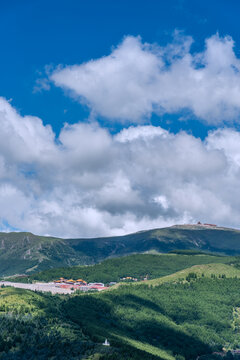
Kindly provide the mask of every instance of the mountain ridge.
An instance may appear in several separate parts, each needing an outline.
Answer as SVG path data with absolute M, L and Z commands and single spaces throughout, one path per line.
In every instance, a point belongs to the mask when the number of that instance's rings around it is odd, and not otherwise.
M 240 255 L 240 230 L 210 225 L 188 224 L 176 225 L 170 227 L 151 229 L 121 236 L 89 238 L 72 238 L 64 239 L 56 237 L 35 235 L 29 232 L 20 232 L 0 233 L 0 276 L 5 276 L 17 274 L 28 274 L 41 271 L 46 269 L 64 266 L 84 265 L 88 265 L 100 262 L 108 258 L 152 251 L 167 253 L 174 250 L 199 250 L 211 253 L 216 253 L 224 255 Z

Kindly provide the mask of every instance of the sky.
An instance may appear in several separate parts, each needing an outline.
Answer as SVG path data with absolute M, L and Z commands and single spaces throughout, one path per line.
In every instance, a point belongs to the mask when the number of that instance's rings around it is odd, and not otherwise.
M 157 1 L 153 0 L 118 0 L 20 1 L 0 2 L 1 55 L 0 80 L 0 231 L 30 231 L 36 234 L 64 237 L 88 237 L 120 235 L 141 230 L 185 223 L 206 222 L 240 229 L 240 125 L 240 30 L 238 24 L 239 2 L 231 0 L 206 1 L 182 0 Z

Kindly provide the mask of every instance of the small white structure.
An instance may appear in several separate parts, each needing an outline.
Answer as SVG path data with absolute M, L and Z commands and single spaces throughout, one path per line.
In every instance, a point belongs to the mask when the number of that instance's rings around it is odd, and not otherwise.
M 104 287 L 104 283 L 88 283 L 88 286 L 93 286 Z
M 106 346 L 110 346 L 110 344 L 106 338 L 105 341 L 102 345 Z

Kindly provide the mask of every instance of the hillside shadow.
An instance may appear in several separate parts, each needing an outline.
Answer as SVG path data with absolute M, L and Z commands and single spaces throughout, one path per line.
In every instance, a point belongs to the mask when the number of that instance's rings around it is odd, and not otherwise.
M 169 321 L 164 320 L 165 315 L 163 309 L 151 301 L 143 299 L 135 295 L 129 294 L 123 296 L 122 301 L 119 301 L 119 297 L 109 296 L 111 299 L 101 299 L 97 293 L 97 296 L 88 295 L 86 296 L 76 296 L 67 300 L 64 306 L 64 312 L 71 320 L 81 326 L 86 333 L 95 341 L 99 342 L 106 338 L 110 339 L 110 341 L 118 347 L 123 347 L 130 346 L 135 352 L 135 347 L 126 344 L 123 340 L 119 340 L 117 334 L 123 335 L 130 340 L 136 340 L 153 346 L 160 349 L 164 349 L 183 356 L 187 359 L 193 359 L 202 354 L 210 353 L 211 350 L 209 346 L 197 338 L 187 334 L 178 326 L 173 324 L 169 324 Z M 118 306 L 124 306 L 129 315 L 130 310 L 129 318 L 116 315 L 115 310 Z M 143 312 L 143 318 L 137 316 L 138 310 Z M 163 314 L 163 319 L 160 321 L 156 315 Z
M 129 307 L 131 307 L 135 308 L 141 306 L 146 307 L 151 310 L 154 311 L 163 313 L 164 312 L 163 308 L 151 301 L 152 300 L 145 299 L 133 294 L 124 294 L 119 300 L 119 295 L 116 295 L 116 296 L 112 293 L 109 297 L 114 304 L 114 301 L 118 301 L 119 304 Z

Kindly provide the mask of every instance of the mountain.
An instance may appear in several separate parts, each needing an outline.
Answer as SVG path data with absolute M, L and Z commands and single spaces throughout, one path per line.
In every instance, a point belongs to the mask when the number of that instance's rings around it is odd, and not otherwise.
M 82 239 L 63 239 L 52 237 L 37 236 L 30 233 L 13 232 L 9 233 L 0 233 L 0 275 L 5 276 L 17 274 L 28 274 L 41 271 L 46 269 L 64 266 L 84 265 L 96 263 L 110 257 L 118 257 L 135 253 L 142 253 L 151 251 L 155 251 L 165 253 L 175 250 L 179 250 L 194 249 L 198 251 L 202 251 L 227 255 L 240 255 L 240 231 L 238 230 L 206 225 L 178 225 L 166 228 L 143 231 L 123 236 Z
M 37 236 L 30 233 L 18 232 L 13 232 L 9 233 L 0 233 L 0 276 L 6 276 L 16 274 L 30 273 L 50 268 L 62 266 L 70 266 L 80 264 L 88 264 L 94 261 L 90 258 L 88 258 L 79 252 L 74 250 L 68 243 L 66 240 L 51 237 Z

